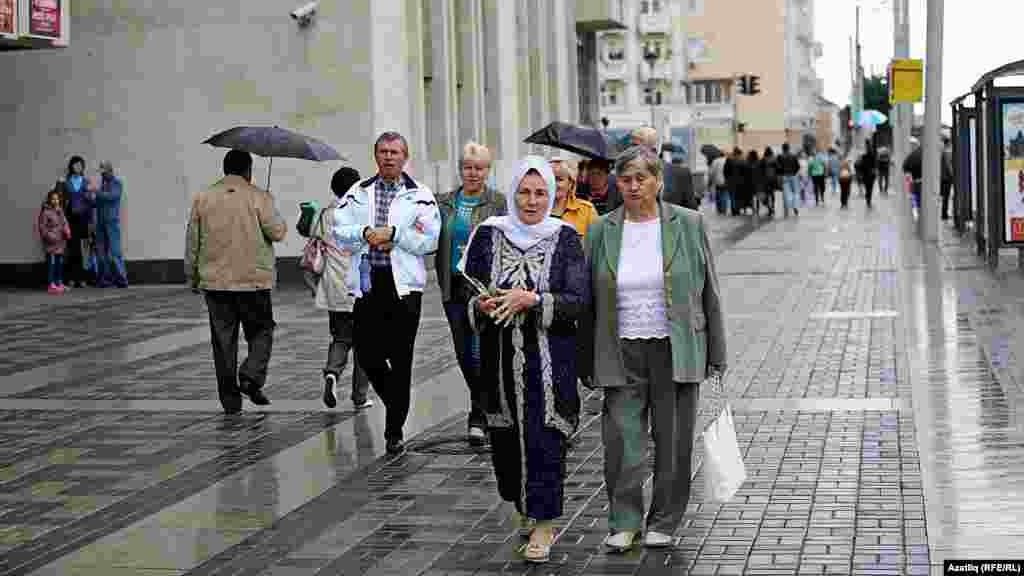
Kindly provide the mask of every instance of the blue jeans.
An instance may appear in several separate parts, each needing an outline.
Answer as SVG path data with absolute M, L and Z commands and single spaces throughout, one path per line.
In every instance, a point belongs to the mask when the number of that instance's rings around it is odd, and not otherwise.
M 96 225 L 97 284 L 97 286 L 114 284 L 120 286 L 127 286 L 127 281 L 124 261 L 121 250 L 120 225 L 119 221 L 102 219 Z
M 732 205 L 732 197 L 731 190 L 726 186 L 721 187 L 717 187 L 717 194 L 716 203 L 718 212 L 724 214 L 728 213 Z
M 784 214 L 788 214 L 791 209 L 796 209 L 799 204 L 801 193 L 801 178 L 797 175 L 789 175 L 783 177 L 783 194 Z
M 47 254 L 48 280 L 48 285 L 63 285 L 63 274 L 64 256 L 61 254 Z

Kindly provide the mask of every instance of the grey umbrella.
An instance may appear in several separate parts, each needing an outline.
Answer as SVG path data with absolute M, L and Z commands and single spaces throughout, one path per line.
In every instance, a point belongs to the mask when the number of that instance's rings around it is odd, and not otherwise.
M 269 191 L 270 175 L 273 157 L 289 157 L 317 161 L 340 160 L 346 161 L 349 159 L 341 155 L 333 148 L 320 140 L 278 127 L 262 127 L 240 126 L 215 134 L 202 143 L 214 146 L 240 150 L 264 157 L 270 157 L 267 180 L 267 187 Z

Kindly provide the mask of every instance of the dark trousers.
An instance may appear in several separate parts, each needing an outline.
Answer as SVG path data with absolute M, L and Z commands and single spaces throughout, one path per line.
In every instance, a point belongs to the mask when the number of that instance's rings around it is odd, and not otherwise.
M 878 175 L 879 189 L 881 193 L 886 194 L 888 193 L 889 183 L 889 170 L 890 170 L 888 166 L 880 166 Z
M 371 272 L 371 289 L 369 294 L 357 299 L 354 310 L 356 331 L 360 336 L 354 341 L 358 360 L 386 409 L 385 439 L 389 441 L 399 441 L 404 438 L 403 427 L 409 411 L 412 379 L 413 355 L 421 310 L 422 294 L 414 291 L 402 298 L 398 297 L 391 268 L 374 268 Z
M 325 375 L 330 374 L 340 376 L 348 362 L 349 352 L 353 348 L 354 336 L 354 313 L 342 311 L 329 311 L 329 327 L 331 338 L 326 365 L 323 371 Z M 352 388 L 350 398 L 354 404 L 361 404 L 366 399 L 369 388 L 369 381 L 365 373 L 361 368 L 355 353 L 353 355 Z
M 452 335 L 456 357 L 468 388 L 470 397 L 470 412 L 467 426 L 486 429 L 486 418 L 482 405 L 480 380 L 480 352 L 478 335 L 470 328 L 467 303 L 453 297 L 453 300 L 444 303 L 444 309 Z M 452 292 L 456 295 L 462 295 L 462 281 L 457 278 L 452 278 Z
M 87 281 L 88 274 L 83 264 L 84 258 L 82 244 L 89 239 L 89 230 L 88 221 L 85 221 L 80 217 L 70 213 L 68 218 L 72 236 L 67 243 L 67 254 L 65 260 L 65 280 L 69 283 Z
M 875 177 L 874 175 L 872 175 L 863 177 L 863 182 L 865 193 L 865 197 L 867 206 L 871 206 Z
M 942 181 L 940 185 L 940 192 L 942 200 L 941 209 L 941 220 L 948 220 L 949 216 L 949 203 L 951 194 L 952 182 L 948 181 Z
M 273 343 L 274 323 L 270 290 L 252 291 L 205 291 L 205 297 L 210 319 L 213 352 L 218 384 L 218 391 L 223 408 L 228 412 L 241 409 L 242 400 L 239 388 L 256 391 L 264 386 Z M 239 325 L 243 328 L 248 347 L 248 355 L 239 368 L 237 360 Z
M 812 177 L 815 193 L 815 199 L 816 205 L 824 203 L 825 189 L 826 184 L 824 175 L 819 176 L 814 176 Z
M 841 207 L 846 207 L 849 199 L 851 187 L 851 179 L 847 178 L 847 179 L 839 179 Z

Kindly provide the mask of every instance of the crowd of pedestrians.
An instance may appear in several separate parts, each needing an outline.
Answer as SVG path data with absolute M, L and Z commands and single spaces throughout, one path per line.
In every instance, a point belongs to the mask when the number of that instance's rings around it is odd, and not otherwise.
M 307 234 L 318 242 L 324 260 L 316 279 L 315 303 L 329 314 L 330 338 L 324 375 L 324 404 L 336 407 L 338 379 L 354 349 L 352 401 L 356 409 L 368 406 L 367 381 L 384 404 L 386 453 L 397 457 L 405 451 L 404 429 L 410 406 L 413 356 L 427 274 L 425 259 L 432 256 L 460 370 L 467 384 L 469 442 L 490 445 L 499 494 L 519 511 L 526 540 L 520 551 L 528 562 L 547 562 L 556 536 L 553 522 L 563 513 L 566 454 L 580 422 L 580 385 L 604 390 L 605 477 L 610 501 L 608 549 L 621 552 L 635 545 L 666 546 L 687 505 L 697 401 L 702 380 L 725 370 L 724 316 L 708 233 L 688 170 L 659 159 L 652 130 L 637 130 L 632 136 L 633 145 L 613 162 L 589 161 L 584 179 L 576 161 L 528 156 L 521 161 L 504 193 L 487 185 L 492 156 L 486 146 L 467 142 L 460 159 L 461 185 L 438 196 L 403 170 L 410 154 L 405 137 L 393 132 L 382 133 L 372 145 L 378 173 L 364 180 L 351 168 L 341 168 L 330 182 L 334 197 Z M 284 239 L 288 230 L 269 193 L 251 185 L 252 158 L 234 149 L 224 159 L 224 177 L 193 198 L 187 234 L 186 274 L 193 289 L 206 297 L 220 397 L 225 414 L 239 413 L 243 394 L 259 406 L 271 402 L 263 393 L 275 327 L 270 295 L 276 271 L 273 244 Z M 656 443 L 654 499 L 645 510 L 643 492 L 648 434 Z M 249 356 L 237 366 L 238 328 L 245 330 Z

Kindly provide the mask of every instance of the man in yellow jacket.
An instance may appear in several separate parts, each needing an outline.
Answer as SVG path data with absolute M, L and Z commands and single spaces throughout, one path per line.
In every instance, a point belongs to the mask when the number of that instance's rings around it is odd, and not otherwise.
M 276 279 L 273 243 L 285 240 L 287 225 L 276 209 L 271 194 L 251 184 L 252 156 L 245 152 L 231 149 L 224 158 L 223 166 L 225 177 L 193 197 L 186 238 L 185 271 L 192 290 L 204 292 L 209 315 L 219 396 L 226 415 L 241 412 L 243 393 L 257 406 L 271 403 L 262 392 L 271 353 L 275 325 L 270 294 Z M 248 346 L 248 356 L 239 368 L 237 364 L 238 332 L 240 324 L 244 330 Z
M 573 226 L 583 239 L 590 225 L 598 220 L 599 214 L 591 202 L 576 197 L 577 170 L 575 162 L 562 158 L 551 159 L 551 164 L 557 183 L 555 203 L 551 215 Z

